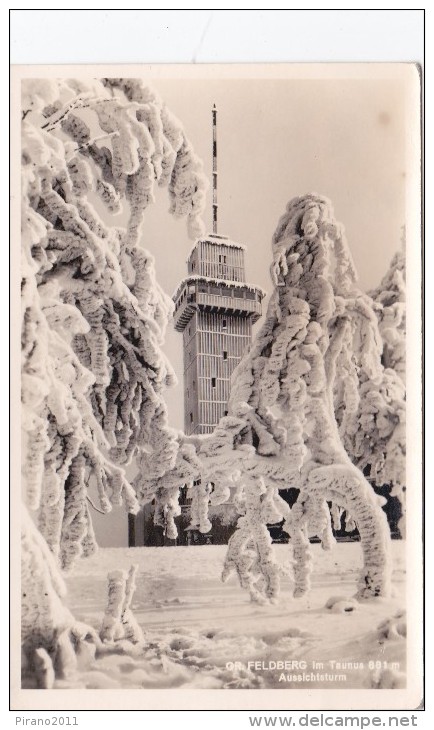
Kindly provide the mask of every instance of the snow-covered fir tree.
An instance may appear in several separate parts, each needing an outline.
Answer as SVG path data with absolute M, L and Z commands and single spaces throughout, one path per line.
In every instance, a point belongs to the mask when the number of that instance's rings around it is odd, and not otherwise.
M 402 515 L 399 524 L 400 534 L 405 535 L 405 491 L 406 487 L 405 476 L 405 403 L 406 375 L 406 325 L 405 232 L 404 228 L 400 250 L 393 257 L 389 268 L 379 285 L 369 293 L 373 300 L 383 344 L 382 363 L 388 374 L 389 381 L 393 387 L 393 393 L 385 391 L 385 397 L 381 402 L 381 411 L 395 422 L 399 418 L 401 425 L 400 429 L 389 430 L 390 439 L 376 440 L 374 453 L 377 458 L 368 462 L 369 469 L 377 484 L 383 483 L 391 486 L 390 496 L 397 497 L 401 506 Z M 376 468 L 379 460 L 381 468 Z M 401 384 L 396 376 L 402 380 Z
M 218 497 L 224 502 L 231 490 L 240 513 L 236 531 L 230 541 L 224 571 L 224 578 L 234 570 L 255 601 L 273 600 L 279 592 L 279 569 L 275 560 L 267 525 L 284 519 L 284 530 L 289 534 L 293 549 L 294 595 L 301 595 L 308 589 L 311 564 L 309 537 L 318 536 L 325 550 L 334 542 L 331 521 L 340 522 L 343 511 L 351 530 L 355 524 L 360 534 L 364 560 L 357 597 L 372 597 L 388 594 L 390 577 L 389 530 L 381 501 L 361 471 L 368 462 L 375 474 L 387 473 L 389 479 L 403 479 L 403 438 L 404 432 L 403 383 L 397 374 L 382 364 L 382 341 L 373 300 L 358 288 L 356 273 L 342 226 L 335 219 L 330 201 L 314 194 L 291 200 L 273 236 L 273 262 L 271 270 L 274 287 L 266 318 L 251 348 L 234 373 L 228 412 L 210 438 L 196 439 L 204 479 L 213 480 Z M 291 486 L 300 492 L 292 509 L 278 493 Z
M 405 384 L 404 379 L 405 357 L 405 294 L 401 267 L 403 260 L 398 254 L 393 261 L 397 266 L 395 279 L 398 285 L 393 292 L 386 290 L 388 274 L 382 282 L 384 303 L 379 304 L 382 294 L 376 302 L 371 296 L 365 296 L 371 322 L 368 330 L 375 332 L 376 319 L 378 323 L 378 332 L 371 344 L 367 343 L 362 326 L 357 329 L 353 338 L 345 342 L 337 361 L 337 375 L 334 388 L 335 410 L 343 443 L 354 463 L 362 470 L 368 470 L 370 479 L 379 486 L 386 484 L 392 486 L 395 494 L 400 495 L 405 484 Z M 366 317 L 360 321 L 362 325 L 368 322 Z
M 377 287 L 369 292 L 375 303 L 375 307 L 379 323 L 379 327 L 383 342 L 383 349 L 382 360 L 384 367 L 394 370 L 405 383 L 406 359 L 406 349 L 405 345 L 406 331 L 406 270 L 405 247 L 405 232 L 403 232 L 400 250 L 396 252 L 392 259 L 388 270 Z
M 36 80 L 22 82 L 22 384 L 23 512 L 22 543 L 22 632 L 24 668 L 38 675 L 39 686 L 49 686 L 55 673 L 61 677 L 74 668 L 76 656 L 87 642 L 99 643 L 95 632 L 77 622 L 63 604 L 64 586 L 60 570 L 69 568 L 77 557 L 90 555 L 96 547 L 87 497 L 90 484 L 96 485 L 103 513 L 123 502 L 127 510 L 134 513 L 139 507 L 136 493 L 126 478 L 124 468 L 139 453 L 142 467 L 156 480 L 175 465 L 180 446 L 177 433 L 169 428 L 162 390 L 173 382 L 173 373 L 160 348 L 172 303 L 156 282 L 153 259 L 141 244 L 146 209 L 153 201 L 157 185 L 169 187 L 171 213 L 178 217 L 186 216 L 191 237 L 201 234 L 206 179 L 180 124 L 156 95 L 136 79 L 105 79 L 95 82 Z M 158 493 L 162 510 L 170 510 L 174 498 L 170 488 Z

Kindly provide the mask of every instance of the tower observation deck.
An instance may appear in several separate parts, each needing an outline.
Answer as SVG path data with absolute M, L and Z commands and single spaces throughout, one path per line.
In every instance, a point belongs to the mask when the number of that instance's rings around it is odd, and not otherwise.
M 188 259 L 188 275 L 180 284 L 173 298 L 175 305 L 174 317 L 175 329 L 183 333 L 184 382 L 184 429 L 187 434 L 203 434 L 212 432 L 215 426 L 226 412 L 230 389 L 231 375 L 251 343 L 252 325 L 261 315 L 262 290 L 245 282 L 244 247 L 226 237 L 213 233 L 197 241 Z

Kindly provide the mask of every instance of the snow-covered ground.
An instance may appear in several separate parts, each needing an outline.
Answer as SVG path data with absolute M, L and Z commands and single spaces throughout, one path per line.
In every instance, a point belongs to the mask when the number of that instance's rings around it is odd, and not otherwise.
M 56 687 L 121 688 L 366 688 L 371 687 L 396 688 L 405 686 L 405 559 L 405 542 L 393 541 L 392 548 L 394 567 L 392 597 L 358 603 L 351 599 L 356 590 L 357 574 L 361 564 L 361 548 L 359 543 L 338 543 L 331 552 L 324 552 L 319 545 L 313 545 L 314 567 L 311 592 L 303 598 L 292 599 L 290 577 L 283 578 L 280 599 L 276 605 L 261 606 L 250 602 L 249 597 L 239 586 L 234 575 L 223 585 L 220 579 L 226 546 L 144 548 L 104 548 L 91 558 L 80 560 L 67 579 L 69 604 L 76 617 L 99 629 L 106 603 L 107 571 L 139 564 L 137 588 L 133 602 L 133 611 L 145 633 L 145 644 L 134 648 L 119 641 L 118 652 L 99 657 L 81 674 L 75 683 L 56 682 Z M 290 563 L 291 549 L 285 545 L 275 545 L 276 553 L 281 565 Z

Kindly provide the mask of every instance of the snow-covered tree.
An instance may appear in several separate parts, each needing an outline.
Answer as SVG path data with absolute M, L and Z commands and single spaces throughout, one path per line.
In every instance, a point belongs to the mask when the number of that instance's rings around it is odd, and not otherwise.
M 90 629 L 77 623 L 62 602 L 64 587 L 59 569 L 67 569 L 77 557 L 90 555 L 96 548 L 87 499 L 88 486 L 95 483 L 103 513 L 123 502 L 128 512 L 138 511 L 137 495 L 125 476 L 124 467 L 138 454 L 142 469 L 157 480 L 175 465 L 180 446 L 177 433 L 169 428 L 162 390 L 173 382 L 174 375 L 160 348 L 172 303 L 157 284 L 152 256 L 140 245 L 146 209 L 153 202 L 156 186 L 168 186 L 172 215 L 186 216 L 191 237 L 202 233 L 201 215 L 204 203 L 205 181 L 201 167 L 180 125 L 156 95 L 136 79 L 106 79 L 87 83 L 80 81 L 26 80 L 22 88 L 22 439 L 23 454 L 22 637 L 25 661 L 34 669 L 40 665 L 41 685 L 46 686 L 51 660 L 59 677 L 74 665 L 74 658 L 83 642 L 97 639 Z M 159 502 L 171 506 L 172 492 L 163 485 Z
M 405 270 L 406 266 L 405 255 L 405 236 L 403 235 L 402 245 L 400 250 L 396 252 L 392 259 L 388 270 L 378 286 L 369 293 L 375 303 L 376 312 L 379 320 L 379 327 L 383 342 L 383 348 L 382 361 L 385 368 L 390 368 L 400 375 L 401 379 L 405 382 L 406 360 L 406 291 Z
M 374 334 L 378 315 L 378 331 L 373 342 L 368 344 L 362 328 L 358 329 L 344 341 L 337 363 L 337 376 L 334 389 L 335 410 L 343 443 L 354 463 L 362 470 L 369 469 L 369 476 L 377 485 L 390 484 L 399 495 L 405 485 L 405 386 L 402 369 L 405 365 L 405 352 L 404 333 L 397 331 L 391 321 L 392 315 L 387 306 L 381 308 L 367 295 L 365 299 L 369 312 L 369 331 Z M 395 313 L 401 324 L 405 321 L 405 301 L 399 301 L 390 307 Z M 393 349 L 389 346 L 393 341 Z
M 224 578 L 234 569 L 254 600 L 273 600 L 279 591 L 279 568 L 274 558 L 267 525 L 283 519 L 293 547 L 294 595 L 300 595 L 308 589 L 311 564 L 309 537 L 318 536 L 326 550 L 333 544 L 329 501 L 334 519 L 340 519 L 342 510 L 360 532 L 364 561 L 357 597 L 372 597 L 386 594 L 390 588 L 389 530 L 381 502 L 361 471 L 367 454 L 374 450 L 379 457 L 373 465 L 378 474 L 383 468 L 397 480 L 403 478 L 402 443 L 404 416 L 402 405 L 402 380 L 382 364 L 382 341 L 372 299 L 358 288 L 356 273 L 342 226 L 336 222 L 329 200 L 312 194 L 290 201 L 273 237 L 273 262 L 271 270 L 274 287 L 266 318 L 249 351 L 234 373 L 228 411 L 210 438 L 197 442 L 204 475 L 216 482 L 218 491 L 224 493 L 232 479 L 234 498 L 240 513 L 237 529 L 229 543 L 224 572 Z M 279 496 L 279 489 L 296 488 L 300 494 L 292 508 Z
M 384 447 L 381 441 L 377 441 L 384 449 L 379 453 L 381 468 L 377 469 L 378 457 L 378 449 L 374 452 L 377 458 L 367 462 L 373 477 L 378 485 L 385 484 L 392 486 L 390 495 L 398 498 L 401 506 L 402 516 L 399 522 L 400 533 L 405 534 L 405 395 L 406 373 L 406 294 L 405 271 L 405 232 L 404 230 L 401 249 L 393 257 L 389 268 L 377 288 L 369 292 L 373 300 L 383 344 L 382 363 L 388 374 L 389 380 L 393 388 L 394 395 L 381 404 L 383 413 L 389 413 L 390 420 L 396 420 L 398 414 L 401 426 L 390 431 L 390 442 L 387 438 Z M 401 384 L 396 376 L 402 380 Z

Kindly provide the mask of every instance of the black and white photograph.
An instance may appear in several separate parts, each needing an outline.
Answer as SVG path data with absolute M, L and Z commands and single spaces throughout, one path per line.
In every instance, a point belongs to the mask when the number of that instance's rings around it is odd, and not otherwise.
M 133 689 L 135 708 L 167 707 L 173 692 L 194 691 L 193 709 L 207 706 L 210 689 L 215 707 L 232 693 L 250 708 L 265 691 L 275 707 L 309 700 L 312 707 L 350 707 L 356 689 L 362 706 L 410 709 L 422 698 L 421 602 L 422 508 L 420 398 L 420 76 L 416 64 L 286 64 L 264 66 L 16 67 L 13 78 L 17 125 L 13 128 L 22 166 L 15 170 L 21 232 L 21 260 L 15 255 L 21 313 L 15 312 L 21 347 L 21 446 L 22 502 L 12 507 L 22 538 L 15 639 L 17 692 L 41 699 L 74 689 L 75 707 L 98 708 L 100 690 L 123 690 L 104 699 L 107 709 Z

